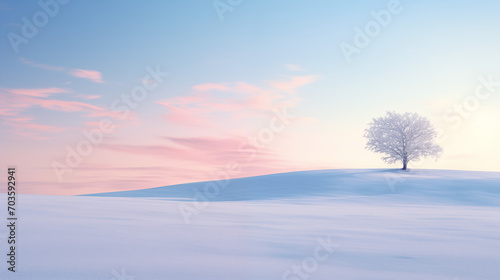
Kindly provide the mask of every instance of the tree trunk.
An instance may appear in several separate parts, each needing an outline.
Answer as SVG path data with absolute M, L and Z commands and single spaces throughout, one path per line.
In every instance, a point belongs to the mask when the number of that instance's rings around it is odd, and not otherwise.
M 402 170 L 407 170 L 407 160 L 406 156 L 403 160 L 403 166 Z

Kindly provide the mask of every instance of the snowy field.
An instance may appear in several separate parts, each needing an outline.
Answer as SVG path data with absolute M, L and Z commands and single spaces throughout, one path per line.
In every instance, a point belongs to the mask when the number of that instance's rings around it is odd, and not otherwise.
M 385 280 L 491 280 L 500 279 L 500 173 L 422 170 L 404 172 L 395 170 L 325 170 L 279 174 L 232 180 L 199 209 L 192 199 L 197 188 L 202 194 L 207 183 L 197 183 L 95 196 L 57 196 L 19 195 L 18 261 L 16 274 L 9 272 L 4 261 L 0 272 L 0 279 L 64 279 L 149 280 L 154 279 L 239 280 L 294 279 Z M 6 259 L 6 226 L 0 229 L 2 260 Z M 195 209 L 187 224 L 179 209 Z M 4 193 L 0 197 L 0 205 L 5 205 L 6 197 Z

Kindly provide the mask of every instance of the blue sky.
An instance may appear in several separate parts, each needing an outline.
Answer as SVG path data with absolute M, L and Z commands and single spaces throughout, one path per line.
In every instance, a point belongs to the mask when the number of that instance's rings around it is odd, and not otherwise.
M 289 104 L 289 109 L 297 118 L 259 150 L 257 158 L 245 163 L 243 170 L 233 177 L 320 168 L 386 168 L 378 156 L 364 150 L 363 130 L 368 122 L 388 110 L 416 112 L 427 117 L 447 135 L 442 144 L 445 152 L 439 162 L 427 161 L 417 167 L 498 171 L 498 165 L 492 158 L 500 156 L 498 145 L 500 138 L 500 88 L 478 102 L 456 126 L 456 113 L 447 111 L 467 100 L 473 102 L 474 92 L 484 79 L 500 82 L 500 37 L 494 32 L 500 24 L 497 1 L 355 1 L 243 1 L 219 17 L 212 1 L 72 1 L 59 5 L 59 11 L 15 53 L 8 38 L 10 33 L 22 35 L 23 16 L 32 21 L 34 14 L 43 10 L 36 1 L 1 1 L 0 84 L 2 102 L 1 121 L 3 165 L 15 164 L 26 169 L 28 192 L 64 194 L 139 188 L 210 179 L 206 173 L 224 166 L 229 158 L 243 165 L 243 160 L 235 155 L 241 141 L 265 129 L 275 110 Z M 75 147 L 82 139 L 82 130 L 92 130 L 107 113 L 117 127 L 78 164 L 60 178 L 53 169 L 53 162 L 65 164 L 66 146 Z M 157 67 L 170 74 L 135 107 L 127 119 L 118 119 L 111 108 L 113 101 L 144 82 L 148 67 Z M 387 10 L 393 4 L 401 10 L 371 39 L 369 44 L 347 60 L 339 46 L 343 42 L 354 45 L 356 27 L 363 29 L 374 20 L 373 11 Z M 444 114 L 455 118 L 453 122 L 444 120 Z

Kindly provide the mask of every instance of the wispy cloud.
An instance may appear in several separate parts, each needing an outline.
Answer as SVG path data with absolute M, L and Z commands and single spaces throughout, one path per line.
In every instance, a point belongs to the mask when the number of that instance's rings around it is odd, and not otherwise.
M 35 107 L 39 107 L 55 111 L 72 112 L 83 112 L 104 111 L 104 109 L 94 105 L 85 102 L 53 99 L 48 99 L 52 93 L 68 92 L 67 90 L 56 88 L 50 88 L 46 89 L 0 89 L 0 95 L 2 99 L 0 102 L 0 109 L 4 109 L 4 111 L 10 111 L 14 115 L 24 110 Z
M 299 66 L 291 64 L 287 64 L 286 66 L 287 70 L 292 71 L 305 71 Z
M 91 81 L 97 83 L 104 83 L 103 79 L 102 78 L 102 74 L 98 71 L 90 70 L 78 69 L 74 69 L 69 72 L 71 76 L 73 76 L 90 80 Z
M 28 118 L 12 118 L 8 121 L 16 123 L 16 128 L 21 128 L 39 131 L 42 132 L 48 132 L 52 133 L 59 132 L 65 129 L 64 127 L 53 126 L 51 125 L 46 125 L 38 124 L 34 122 L 35 118 L 26 117 Z
M 30 96 L 35 97 L 48 97 L 52 95 L 52 94 L 61 93 L 66 93 L 70 92 L 69 90 L 55 87 L 51 87 L 53 88 L 49 88 L 27 89 L 20 89 L 4 88 L 0 88 L 0 91 L 15 94 Z
M 79 101 L 63 100 L 52 98 L 52 95 L 59 93 L 66 93 L 71 91 L 60 88 L 54 87 L 53 88 L 23 89 L 0 88 L 0 120 L 5 127 L 10 127 L 16 135 L 31 137 L 41 137 L 38 133 L 53 133 L 61 131 L 65 129 L 60 127 L 49 124 L 44 124 L 36 123 L 34 118 L 30 117 L 30 109 L 35 108 L 41 108 L 52 111 L 71 113 L 79 112 L 84 113 L 83 117 L 92 117 L 104 115 L 111 117 L 117 116 L 116 113 L 89 103 Z
M 168 112 L 165 117 L 169 122 L 180 125 L 205 126 L 215 125 L 220 122 L 219 120 L 224 119 L 226 124 L 230 120 L 240 120 L 246 118 L 255 118 L 256 114 L 270 112 L 278 108 L 290 103 L 290 99 L 295 99 L 296 97 L 292 95 L 301 87 L 317 80 L 320 76 L 296 76 L 283 79 L 264 82 L 264 85 L 255 85 L 244 82 L 216 83 L 208 83 L 197 85 L 192 87 L 193 91 L 188 95 L 180 96 L 157 102 L 156 103 L 168 108 Z
M 65 69 L 64 67 L 56 66 L 49 65 L 36 63 L 32 61 L 28 60 L 24 58 L 19 58 L 20 61 L 25 64 L 38 68 L 46 70 L 55 71 L 64 71 Z
M 299 88 L 306 85 L 316 81 L 321 77 L 314 75 L 309 75 L 307 76 L 297 76 L 291 77 L 291 79 L 290 80 L 282 81 L 270 81 L 269 83 L 273 88 L 289 93 L 293 93 Z
M 147 156 L 164 159 L 169 161 L 174 160 L 180 164 L 193 164 L 197 166 L 213 167 L 224 166 L 230 161 L 242 163 L 247 162 L 248 152 L 243 152 L 239 150 L 244 139 L 234 138 L 196 137 L 165 137 L 166 143 L 159 145 L 142 145 L 112 144 L 110 143 L 101 145 L 100 148 L 112 151 L 142 156 Z M 252 160 L 252 164 L 260 164 L 263 168 L 269 165 L 277 164 L 281 161 L 274 152 L 269 149 L 260 147 L 258 151 L 257 157 Z
M 35 118 L 31 117 L 15 117 L 13 118 L 4 118 L 0 119 L 0 123 L 5 127 L 9 127 L 12 134 L 23 137 L 28 137 L 34 139 L 40 140 L 52 138 L 47 136 L 47 133 L 50 134 L 61 132 L 67 128 L 51 125 L 40 124 L 35 122 Z
M 64 67 L 38 63 L 29 60 L 25 58 L 18 58 L 23 63 L 29 65 L 33 67 L 45 70 L 54 71 L 64 72 L 72 76 L 89 80 L 96 83 L 104 83 L 101 72 L 95 70 L 77 69 L 68 69 Z
M 83 95 L 79 95 L 77 96 L 83 99 L 89 100 L 93 99 L 97 99 L 103 97 L 100 95 L 85 95 L 81 94 Z
M 205 114 L 208 112 L 207 109 L 199 108 L 189 108 L 183 109 L 176 106 L 168 102 L 156 102 L 156 103 L 165 107 L 169 109 L 168 113 L 164 116 L 167 121 L 179 125 L 193 126 L 204 127 L 209 127 L 211 123 L 206 117 Z

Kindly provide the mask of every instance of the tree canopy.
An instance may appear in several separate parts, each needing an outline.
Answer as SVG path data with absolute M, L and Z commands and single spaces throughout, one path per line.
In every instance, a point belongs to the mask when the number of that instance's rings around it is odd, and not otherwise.
M 394 112 L 388 111 L 385 116 L 374 118 L 365 130 L 364 137 L 368 139 L 366 149 L 383 154 L 382 159 L 389 164 L 400 162 L 403 164 L 403 170 L 406 170 L 410 161 L 417 161 L 423 158 L 431 156 L 437 159 L 442 152 L 442 148 L 435 143 L 436 132 L 428 119 L 415 113 L 407 113 L 401 114 Z

